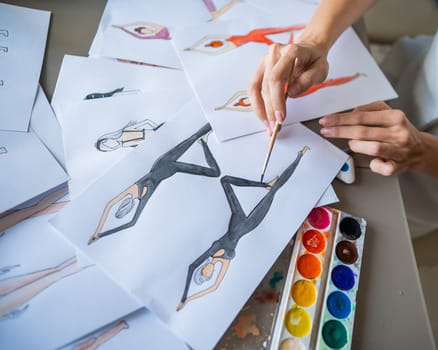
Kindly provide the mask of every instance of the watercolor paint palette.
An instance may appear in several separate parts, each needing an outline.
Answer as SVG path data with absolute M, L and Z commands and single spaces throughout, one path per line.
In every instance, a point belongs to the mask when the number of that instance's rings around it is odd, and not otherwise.
M 341 211 L 327 207 L 320 207 L 312 210 L 296 235 L 295 242 L 283 291 L 274 322 L 270 350 L 341 349 L 350 349 L 353 330 L 356 298 L 358 287 L 366 224 L 363 218 L 356 217 Z

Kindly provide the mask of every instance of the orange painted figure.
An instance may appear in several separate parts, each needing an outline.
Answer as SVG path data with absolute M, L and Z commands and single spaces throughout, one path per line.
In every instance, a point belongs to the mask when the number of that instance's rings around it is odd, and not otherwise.
M 366 76 L 365 74 L 361 73 L 357 73 L 351 76 L 345 76 L 333 79 L 330 79 L 318 84 L 316 84 L 312 86 L 308 89 L 296 97 L 301 97 L 309 95 L 323 88 L 333 86 L 337 86 L 345 84 L 361 76 Z
M 222 35 L 208 35 L 202 38 L 191 47 L 186 49 L 188 51 L 195 51 L 212 55 L 219 55 L 248 43 L 260 43 L 270 45 L 275 42 L 267 36 L 276 34 L 289 33 L 290 37 L 287 43 L 294 43 L 294 32 L 304 29 L 305 25 L 303 24 L 284 27 L 263 28 L 255 29 L 244 35 L 234 35 L 230 36 Z

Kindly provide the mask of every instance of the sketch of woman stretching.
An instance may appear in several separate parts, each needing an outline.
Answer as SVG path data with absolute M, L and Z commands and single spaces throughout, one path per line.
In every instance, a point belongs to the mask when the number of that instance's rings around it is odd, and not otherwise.
M 270 183 L 266 183 L 229 176 L 225 176 L 221 178 L 221 183 L 231 210 L 231 217 L 229 223 L 227 232 L 220 238 L 212 243 L 209 249 L 196 259 L 189 267 L 185 286 L 182 298 L 177 308 L 177 311 L 181 310 L 189 301 L 203 296 L 216 290 L 222 281 L 229 266 L 231 259 L 233 259 L 236 253 L 235 249 L 240 239 L 258 227 L 268 213 L 276 193 L 291 177 L 299 163 L 302 157 L 309 148 L 306 146 L 299 151 L 296 158 L 283 172 L 280 176 L 276 178 Z M 269 190 L 267 193 L 259 202 L 250 213 L 246 215 L 240 204 L 238 199 L 233 190 L 232 185 L 243 187 L 263 187 Z M 196 285 L 200 286 L 211 279 L 215 277 L 212 285 L 189 296 L 188 295 L 192 282 Z
M 303 24 L 298 25 L 283 27 L 265 28 L 255 29 L 244 35 L 235 35 L 231 36 L 223 35 L 208 35 L 203 37 L 192 46 L 184 50 L 187 51 L 194 51 L 212 55 L 219 55 L 251 42 L 258 43 L 263 43 L 269 45 L 275 43 L 267 36 L 276 34 L 287 33 L 291 34 L 290 35 L 288 43 L 294 43 L 294 31 L 302 30 L 306 26 Z
M 117 28 L 134 37 L 140 39 L 160 39 L 167 40 L 171 39 L 169 31 L 165 26 L 158 24 L 150 22 L 143 22 L 139 21 L 141 22 L 136 22 L 130 23 L 123 25 L 112 25 L 112 27 Z
M 76 273 L 83 269 L 77 263 L 76 257 L 72 257 L 57 266 L 45 269 L 22 275 L 0 280 L 0 320 L 5 319 L 10 319 L 20 315 L 29 307 L 26 305 L 20 309 L 18 308 L 53 284 L 68 276 Z M 20 266 L 18 265 L 8 266 L 6 270 L 9 271 L 13 268 Z
M 207 144 L 208 136 L 211 131 L 211 124 L 207 124 L 194 134 L 165 153 L 156 160 L 147 174 L 110 201 L 106 206 L 104 210 L 95 232 L 90 239 L 88 245 L 103 237 L 131 227 L 135 225 L 148 201 L 161 182 L 178 173 L 183 173 L 211 177 L 220 177 L 220 169 Z M 177 161 L 197 140 L 202 146 L 205 158 L 209 167 L 181 162 Z M 116 218 L 122 218 L 132 210 L 135 205 L 135 200 L 138 200 L 138 204 L 132 219 L 129 222 L 103 232 L 101 231 L 106 221 L 111 208 L 118 204 L 119 206 L 115 214 Z
M 113 132 L 100 136 L 94 146 L 101 152 L 108 152 L 116 150 L 120 148 L 132 147 L 136 147 L 139 143 L 147 138 L 150 138 L 154 132 L 160 128 L 165 122 L 158 124 L 150 119 L 146 119 L 139 122 L 131 121 L 123 128 Z

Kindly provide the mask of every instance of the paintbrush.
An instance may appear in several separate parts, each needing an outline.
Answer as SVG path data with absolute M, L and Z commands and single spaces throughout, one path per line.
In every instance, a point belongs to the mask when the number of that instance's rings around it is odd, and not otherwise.
M 276 121 L 273 132 L 272 133 L 264 163 L 262 171 L 261 176 L 260 182 L 262 183 L 263 181 L 266 169 L 275 143 L 277 135 L 281 128 L 282 123 L 278 121 Z M 288 79 L 289 79 L 292 74 L 297 63 L 298 58 L 295 58 L 292 65 L 290 73 L 288 77 Z M 287 81 L 285 85 L 285 101 L 287 100 L 288 94 L 288 81 Z

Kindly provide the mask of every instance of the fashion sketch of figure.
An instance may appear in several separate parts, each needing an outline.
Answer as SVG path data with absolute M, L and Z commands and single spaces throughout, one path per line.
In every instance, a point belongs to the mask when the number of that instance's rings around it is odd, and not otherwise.
M 233 0 L 229 1 L 220 8 L 218 10 L 214 2 L 214 0 L 203 0 L 204 3 L 211 15 L 213 21 L 217 19 L 229 10 L 236 4 L 242 0 Z
M 247 91 L 243 90 L 237 92 L 223 105 L 214 109 L 215 111 L 222 110 L 226 110 L 244 112 L 249 112 L 253 111 L 250 99 Z M 311 94 L 321 89 L 329 87 L 338 86 L 348 83 L 362 76 L 366 78 L 366 74 L 361 73 L 357 73 L 350 76 L 344 76 L 337 78 L 329 79 L 320 83 L 314 85 L 309 88 L 305 91 L 296 97 L 303 97 Z
M 222 110 L 226 110 L 244 112 L 249 112 L 253 111 L 253 110 L 249 96 L 247 92 L 248 91 L 243 90 L 237 92 L 230 98 L 226 101 L 226 103 L 221 106 L 217 107 L 214 109 L 215 111 Z
M 107 152 L 114 151 L 120 148 L 135 147 L 142 141 L 151 137 L 153 133 L 161 127 L 165 122 L 158 124 L 150 119 L 146 119 L 139 122 L 131 121 L 123 128 L 113 132 L 100 136 L 94 146 L 101 152 Z
M 203 296 L 214 291 L 218 288 L 224 277 L 231 261 L 235 257 L 237 244 L 242 237 L 257 228 L 263 220 L 269 211 L 275 195 L 280 188 L 289 180 L 299 163 L 302 157 L 309 148 L 306 146 L 299 151 L 296 158 L 282 173 L 282 174 L 269 183 L 260 182 L 229 176 L 225 176 L 221 178 L 221 183 L 229 205 L 231 210 L 231 217 L 229 223 L 227 232 L 220 238 L 212 243 L 213 244 L 189 266 L 184 291 L 180 302 L 177 308 L 177 311 L 181 310 L 189 301 Z M 267 193 L 259 202 L 247 216 L 243 210 L 237 197 L 234 192 L 232 185 L 242 187 L 262 187 L 268 189 Z M 196 291 L 192 295 L 188 295 L 192 286 Z M 203 284 L 207 284 L 206 288 L 202 289 Z
M 154 163 L 148 173 L 131 186 L 124 190 L 117 196 L 107 203 L 97 227 L 88 244 L 90 244 L 101 238 L 131 227 L 135 225 L 147 203 L 161 182 L 171 177 L 177 173 L 181 173 L 211 177 L 220 177 L 220 169 L 216 161 L 207 144 L 209 134 L 212 130 L 210 124 L 207 124 L 195 133 L 159 157 Z M 177 161 L 197 140 L 203 148 L 205 159 L 209 167 L 208 167 Z M 114 217 L 121 219 L 130 212 L 134 207 L 137 201 L 138 203 L 132 219 L 128 222 L 114 228 L 101 232 L 110 211 L 114 206 L 119 205 Z
M 76 344 L 69 348 L 73 350 L 96 350 L 100 346 L 119 334 L 122 330 L 130 328 L 128 324 L 125 320 L 121 320 L 121 321 L 108 327 L 103 327 L 106 329 L 103 331 L 101 330 L 94 333 L 90 336 L 86 337 L 86 340 L 76 342 Z
M 8 37 L 9 35 L 9 31 L 5 29 L 0 29 L 0 35 L 4 37 Z
M 289 43 L 293 43 L 294 39 L 294 31 L 298 31 L 304 29 L 305 25 L 303 24 L 292 26 L 254 29 L 245 35 L 235 35 L 231 36 L 223 35 L 208 35 L 203 37 L 192 46 L 184 50 L 187 51 L 194 51 L 212 55 L 219 55 L 239 47 L 250 42 L 259 43 L 270 45 L 274 43 L 268 36 L 271 35 L 285 33 L 289 33 Z
M 22 314 L 28 307 L 28 305 L 22 306 L 28 302 L 34 297 L 42 292 L 51 285 L 66 277 L 76 273 L 83 269 L 77 263 L 76 257 L 72 257 L 57 266 L 1 280 L 0 281 L 0 319 L 8 319 L 16 317 Z
M 156 39 L 160 39 L 167 40 L 171 39 L 169 31 L 165 26 L 158 24 L 150 22 L 145 22 L 139 21 L 141 22 L 136 22 L 130 23 L 123 25 L 112 25 L 112 27 L 117 28 L 136 38 L 141 39 L 150 39 L 148 40 Z
M 102 98 L 112 97 L 114 94 L 122 92 L 124 90 L 123 86 L 122 88 L 119 88 L 115 89 L 112 91 L 104 93 L 91 93 L 85 96 L 84 100 L 88 100 Z
M 0 147 L 0 155 L 3 154 L 4 154 L 8 153 L 7 149 L 4 147 Z

